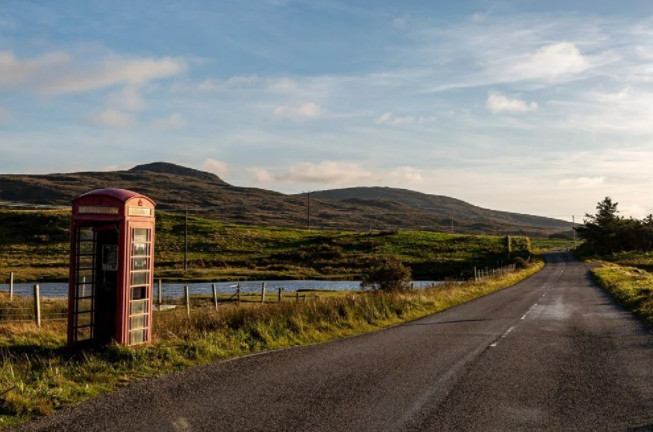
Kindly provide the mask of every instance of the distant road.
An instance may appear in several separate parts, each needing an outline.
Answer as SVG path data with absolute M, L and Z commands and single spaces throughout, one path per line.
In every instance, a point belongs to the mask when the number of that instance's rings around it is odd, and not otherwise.
M 405 325 L 321 345 L 284 350 L 217 363 L 143 382 L 22 426 L 18 430 L 123 431 L 272 431 L 395 431 L 620 430 L 653 430 L 653 335 L 649 327 L 637 321 L 591 282 L 586 265 L 573 260 L 568 253 L 549 254 L 548 264 L 540 273 L 513 287 Z

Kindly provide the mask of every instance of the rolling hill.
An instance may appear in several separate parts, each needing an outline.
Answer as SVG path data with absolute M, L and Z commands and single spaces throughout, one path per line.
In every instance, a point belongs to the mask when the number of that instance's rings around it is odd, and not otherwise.
M 35 205 L 68 206 L 74 197 L 89 190 L 110 187 L 131 189 L 147 195 L 156 200 L 159 209 L 172 211 L 188 209 L 205 217 L 231 222 L 271 226 L 307 227 L 307 198 L 306 194 L 290 195 L 263 189 L 232 186 L 213 174 L 169 163 L 156 162 L 121 171 L 64 173 L 41 175 L 0 175 L 0 206 Z M 450 197 L 426 194 L 403 189 L 380 187 L 357 187 L 313 192 L 310 197 L 311 227 L 320 229 L 377 230 L 422 230 L 449 231 L 453 216 L 455 232 L 481 234 L 524 234 L 534 236 L 544 236 L 569 229 L 571 224 L 560 220 L 529 215 L 484 209 Z

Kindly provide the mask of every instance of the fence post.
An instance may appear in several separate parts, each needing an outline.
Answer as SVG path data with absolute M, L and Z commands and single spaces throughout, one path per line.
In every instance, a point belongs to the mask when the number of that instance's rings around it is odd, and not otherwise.
M 161 306 L 162 302 L 162 281 L 160 278 L 158 281 L 158 305 Z
M 11 272 L 10 275 L 10 290 L 9 292 L 10 296 L 9 300 L 11 301 L 13 300 L 14 284 L 14 272 Z
M 282 292 L 283 288 L 281 287 L 279 287 L 278 290 L 278 301 L 279 303 L 282 302 Z
M 237 284 L 237 300 L 239 306 L 241 303 L 241 291 L 240 284 Z
M 296 302 L 299 302 L 299 293 L 300 292 L 296 291 Z
M 261 302 L 261 304 L 262 304 L 266 303 L 265 302 L 266 286 L 266 283 L 264 282 L 262 282 Z
M 34 286 L 34 313 L 35 321 L 37 328 L 41 328 L 41 315 L 40 304 L 39 285 L 37 284 L 35 285 Z
M 213 282 L 212 287 L 213 299 L 216 311 L 218 308 L 217 291 L 215 282 L 214 284 Z
M 476 282 L 478 280 L 477 275 L 477 269 L 475 265 L 474 268 L 474 281 Z
M 190 316 L 190 305 L 189 290 L 189 286 L 187 285 L 186 284 L 184 288 L 185 290 L 185 302 L 187 310 L 187 314 L 189 318 Z

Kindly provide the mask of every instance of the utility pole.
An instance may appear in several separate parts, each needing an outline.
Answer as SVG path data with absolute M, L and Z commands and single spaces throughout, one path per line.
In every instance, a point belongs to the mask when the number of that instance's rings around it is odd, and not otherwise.
M 187 270 L 187 262 L 188 242 L 188 209 L 186 209 L 185 212 L 185 223 L 184 244 L 184 271 Z
M 575 222 L 575 215 L 572 215 L 572 225 L 573 239 L 573 243 L 574 249 L 576 246 L 576 239 Z
M 310 192 L 311 191 L 307 192 L 307 229 L 310 230 L 311 230 L 310 216 Z

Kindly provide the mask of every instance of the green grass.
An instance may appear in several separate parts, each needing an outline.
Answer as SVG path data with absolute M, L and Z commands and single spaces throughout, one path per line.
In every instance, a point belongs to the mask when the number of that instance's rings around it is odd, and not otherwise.
M 594 258 L 613 263 L 618 265 L 630 267 L 634 267 L 648 271 L 653 271 L 653 252 L 628 251 L 630 252 L 621 252 L 609 255 L 596 256 Z M 592 258 L 591 256 L 586 258 Z
M 157 212 L 156 228 L 155 277 L 169 280 L 205 280 L 310 279 L 356 279 L 378 255 L 396 254 L 411 269 L 414 278 L 422 280 L 467 277 L 471 277 L 473 267 L 495 267 L 504 263 L 507 257 L 506 237 L 459 235 L 431 232 L 367 232 L 311 231 L 297 229 L 225 224 L 218 221 L 193 217 L 189 218 L 189 270 L 183 271 L 184 239 L 184 215 Z M 52 280 L 67 280 L 69 224 L 70 213 L 66 211 L 28 211 L 0 210 L 0 282 L 6 282 L 10 271 L 16 272 L 17 281 Z M 513 254 L 529 254 L 528 237 L 513 237 Z
M 218 360 L 267 350 L 327 341 L 346 336 L 371 331 L 424 316 L 471 300 L 514 284 L 541 269 L 544 264 L 538 261 L 532 267 L 501 277 L 478 282 L 450 283 L 428 289 L 401 293 L 363 292 L 342 294 L 338 296 L 309 301 L 274 303 L 264 305 L 220 306 L 216 311 L 207 299 L 196 304 L 189 319 L 184 309 L 157 312 L 154 316 L 154 341 L 150 345 L 134 348 L 112 346 L 81 351 L 70 351 L 65 348 L 65 323 L 48 323 L 39 331 L 31 324 L 0 324 L 0 392 L 4 392 L 0 397 L 0 426 L 6 426 L 71 405 L 137 380 Z
M 614 297 L 618 302 L 649 322 L 653 324 L 653 275 L 641 269 L 610 264 L 604 264 L 594 268 L 593 267 L 592 272 L 598 284 Z
M 533 249 L 540 251 L 547 251 L 557 249 L 565 249 L 573 247 L 573 240 L 566 239 L 552 238 L 531 238 L 531 242 Z M 577 246 L 583 242 L 579 239 L 577 242 Z

